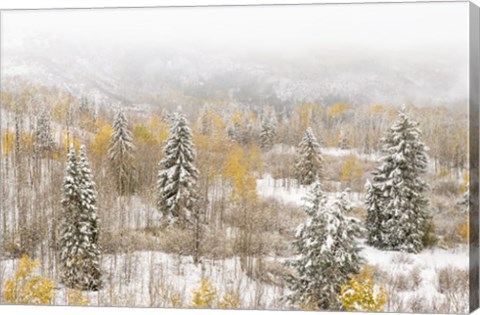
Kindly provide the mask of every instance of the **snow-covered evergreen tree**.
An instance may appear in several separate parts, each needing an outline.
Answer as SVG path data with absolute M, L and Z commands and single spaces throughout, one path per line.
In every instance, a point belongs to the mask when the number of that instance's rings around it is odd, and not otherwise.
M 292 293 L 286 298 L 291 302 L 305 308 L 332 310 L 338 310 L 341 306 L 337 298 L 340 292 L 340 286 L 346 284 L 354 275 L 358 274 L 362 260 L 359 253 L 360 249 L 356 240 L 360 227 L 356 219 L 349 218 L 345 215 L 351 208 L 343 193 L 340 197 L 328 198 L 322 190 L 318 180 L 312 186 L 304 207 L 308 219 L 296 229 L 295 235 L 296 239 L 294 243 L 298 256 L 287 264 L 294 268 L 294 273 L 286 279 Z
M 60 246 L 61 278 L 66 287 L 83 290 L 98 290 L 101 285 L 100 252 L 98 245 L 98 221 L 96 203 L 96 192 L 84 146 L 82 146 L 79 160 L 77 160 L 75 149 L 71 144 L 67 158 L 67 165 L 64 179 L 63 188 L 62 206 L 63 206 Z
M 322 169 L 322 158 L 319 144 L 310 126 L 306 131 L 306 132 L 302 140 L 299 145 L 297 152 L 297 158 L 295 168 L 295 173 L 299 184 L 304 185 L 310 185 L 320 177 Z
M 35 132 L 35 149 L 37 153 L 49 152 L 54 149 L 54 142 L 53 138 L 50 118 L 47 111 L 43 111 L 39 116 L 37 120 L 37 124 Z
M 128 122 L 123 110 L 119 110 L 116 115 L 113 127 L 113 133 L 110 140 L 108 155 L 110 161 L 112 173 L 117 190 L 120 194 L 124 195 L 132 192 L 134 188 L 133 177 L 134 166 L 133 163 L 133 153 L 134 147 L 132 141 L 132 135 L 128 127 Z
M 80 244 L 78 229 L 76 225 L 78 221 L 80 205 L 81 205 L 80 192 L 78 180 L 79 175 L 76 154 L 72 143 L 67 156 L 67 164 L 63 184 L 62 205 L 63 209 L 60 236 L 60 251 L 61 273 L 61 280 L 67 287 L 76 288 L 79 282 L 79 275 L 80 271 L 77 260 Z
M 160 166 L 157 183 L 158 189 L 158 197 L 157 208 L 164 216 L 168 221 L 169 225 L 178 224 L 183 227 L 188 223 L 192 223 L 193 212 L 197 198 L 197 181 L 199 173 L 194 164 L 196 154 L 192 140 L 192 133 L 185 116 L 178 112 L 173 115 L 172 123 L 164 151 L 164 157 L 160 162 Z
M 428 185 L 420 177 L 426 172 L 427 160 L 426 149 L 420 138 L 421 134 L 418 123 L 411 120 L 403 107 L 398 119 L 388 131 L 386 136 L 382 140 L 382 154 L 381 164 L 373 173 L 372 183 L 367 183 L 367 199 L 366 203 L 367 213 L 366 227 L 368 231 L 368 242 L 379 249 L 397 250 L 416 253 L 423 249 L 424 245 L 422 241 L 426 232 L 428 217 L 429 217 L 427 209 L 428 201 L 424 195 Z
M 83 144 L 80 149 L 80 157 L 78 163 L 80 197 L 81 205 L 78 226 L 82 241 L 84 255 L 82 263 L 82 272 L 81 287 L 85 290 L 98 290 L 101 285 L 100 250 L 98 241 L 99 227 L 99 222 L 97 210 L 97 195 L 95 185 L 86 153 L 86 148 Z
M 261 126 L 260 137 L 260 147 L 265 150 L 268 150 L 272 148 L 275 140 L 276 134 L 276 126 L 274 118 L 275 117 L 271 115 L 267 116 L 267 115 L 263 117 Z

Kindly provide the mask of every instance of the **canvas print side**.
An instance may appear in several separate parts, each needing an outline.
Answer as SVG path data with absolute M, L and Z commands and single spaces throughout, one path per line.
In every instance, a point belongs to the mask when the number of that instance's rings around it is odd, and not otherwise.
M 479 268 L 479 223 L 480 219 L 479 214 L 479 185 L 478 181 L 479 171 L 479 130 L 480 82 L 480 8 L 471 2 L 470 7 L 470 93 L 469 91 L 470 98 L 469 113 L 470 119 L 469 142 L 469 156 L 470 172 L 472 175 L 470 179 L 470 255 L 470 275 L 469 279 L 470 287 L 470 313 L 479 308 L 479 283 L 480 279 Z

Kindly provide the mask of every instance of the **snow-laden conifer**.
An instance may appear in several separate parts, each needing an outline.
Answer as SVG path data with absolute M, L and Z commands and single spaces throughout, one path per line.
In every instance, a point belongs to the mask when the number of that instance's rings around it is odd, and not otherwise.
M 163 215 L 170 225 L 175 224 L 183 226 L 187 223 L 191 223 L 197 197 L 197 181 L 199 173 L 194 164 L 196 154 L 192 140 L 192 133 L 187 120 L 182 113 L 177 112 L 173 116 L 168 138 L 164 150 L 164 158 L 160 161 L 157 184 L 158 194 L 157 208 Z
M 123 195 L 132 192 L 134 187 L 133 178 L 133 173 L 134 169 L 133 162 L 133 153 L 134 147 L 132 141 L 132 135 L 128 127 L 128 122 L 123 110 L 119 110 L 115 117 L 115 120 L 113 126 L 113 133 L 111 137 L 108 152 L 108 157 L 110 161 L 111 169 L 114 180 L 114 182 L 118 192 Z
M 381 165 L 374 171 L 371 183 L 367 183 L 367 199 L 366 203 L 367 213 L 366 227 L 368 231 L 368 242 L 377 248 L 391 250 L 397 250 L 416 253 L 424 248 L 423 240 L 426 232 L 428 217 L 429 217 L 427 209 L 428 202 L 425 196 L 427 185 L 422 179 L 422 175 L 427 171 L 427 158 L 425 145 L 421 141 L 421 132 L 418 127 L 418 123 L 410 119 L 406 112 L 402 109 L 397 120 L 382 139 L 382 154 Z
M 294 273 L 286 279 L 292 292 L 287 298 L 291 302 L 303 308 L 312 309 L 337 310 L 341 307 L 337 298 L 340 292 L 340 286 L 346 284 L 352 276 L 356 275 L 359 271 L 361 263 L 360 250 L 356 238 L 359 232 L 359 224 L 355 219 L 347 217 L 346 214 L 351 208 L 344 194 L 339 197 L 328 198 L 322 190 L 318 181 L 313 184 L 304 208 L 307 216 L 306 222 L 297 227 L 295 234 L 296 239 L 294 243 L 298 256 L 287 264 L 294 269 Z
M 83 241 L 82 244 L 84 255 L 82 262 L 80 285 L 85 290 L 98 290 L 101 284 L 100 250 L 98 237 L 99 233 L 99 223 L 97 205 L 97 194 L 91 170 L 86 153 L 86 148 L 83 144 L 80 149 L 80 157 L 78 163 L 80 198 L 81 203 L 79 220 L 78 224 L 80 237 Z
M 68 152 L 64 179 L 63 183 L 62 204 L 62 217 L 60 235 L 60 252 L 61 274 L 61 282 L 68 287 L 73 288 L 78 287 L 80 270 L 77 262 L 80 249 L 80 236 L 76 225 L 79 220 L 79 212 L 81 204 L 80 192 L 78 179 L 79 175 L 76 153 L 72 143 Z
M 76 289 L 85 290 L 98 290 L 101 285 L 100 252 L 98 244 L 98 219 L 96 203 L 96 192 L 84 145 L 81 149 L 80 157 L 78 160 L 73 146 L 71 144 L 67 158 L 67 165 L 64 178 L 62 203 L 63 209 L 60 235 L 60 247 L 61 279 L 65 286 Z
M 320 177 L 322 168 L 322 158 L 319 144 L 310 126 L 306 131 L 306 132 L 297 150 L 297 158 L 295 168 L 295 173 L 299 184 L 304 185 L 310 185 Z

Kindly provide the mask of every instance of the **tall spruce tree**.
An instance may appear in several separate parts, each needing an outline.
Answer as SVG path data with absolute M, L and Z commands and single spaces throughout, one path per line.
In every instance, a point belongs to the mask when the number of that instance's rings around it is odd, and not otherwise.
M 132 141 L 132 135 L 128 127 L 128 122 L 123 110 L 119 110 L 115 117 L 113 128 L 113 133 L 110 140 L 108 155 L 110 162 L 112 174 L 114 178 L 117 191 L 122 195 L 128 194 L 132 192 L 134 188 L 133 175 L 134 168 L 133 161 L 133 153 L 134 147 Z
M 80 255 L 80 236 L 78 232 L 78 225 L 81 202 L 80 192 L 78 178 L 79 176 L 76 153 L 72 143 L 67 156 L 67 162 L 63 184 L 62 205 L 63 210 L 60 234 L 60 251 L 61 273 L 61 280 L 64 285 L 70 288 L 77 288 L 80 278 L 80 267 L 78 263 L 78 257 Z
M 97 291 L 101 286 L 101 268 L 100 264 L 99 229 L 99 223 L 97 205 L 97 194 L 91 170 L 87 157 L 85 144 L 80 147 L 80 156 L 78 164 L 80 196 L 81 204 L 79 222 L 79 231 L 83 240 L 84 251 L 85 253 L 82 263 L 82 273 L 81 286 L 83 289 Z
M 195 209 L 195 204 L 198 198 L 197 191 L 197 181 L 199 173 L 194 164 L 196 154 L 192 140 L 192 132 L 185 117 L 182 113 L 178 112 L 173 116 L 168 138 L 164 150 L 164 158 L 160 161 L 157 184 L 158 190 L 158 198 L 157 207 L 167 221 L 169 225 L 177 224 L 183 227 L 187 224 L 192 223 Z
M 372 183 L 367 183 L 367 198 L 366 202 L 367 214 L 366 226 L 368 233 L 368 243 L 380 249 L 395 250 L 417 253 L 424 248 L 423 240 L 426 232 L 429 215 L 427 209 L 428 201 L 424 195 L 428 187 L 421 177 L 426 171 L 428 164 L 425 146 L 420 139 L 421 133 L 417 122 L 410 119 L 403 107 L 399 114 L 398 119 L 388 131 L 385 137 L 381 139 L 383 156 L 381 160 L 381 164 L 373 173 Z
M 313 133 L 312 129 L 309 127 L 306 132 L 302 140 L 299 145 L 297 152 L 297 158 L 295 168 L 295 173 L 299 184 L 304 185 L 310 185 L 320 177 L 322 168 L 322 158 L 321 154 L 320 147 L 316 138 Z
M 260 135 L 260 145 L 262 149 L 266 150 L 270 150 L 273 146 L 275 140 L 276 134 L 276 127 L 275 123 L 274 116 L 270 115 L 265 115 L 262 120 Z
M 91 290 L 95 291 L 99 289 L 101 285 L 100 250 L 98 243 L 98 220 L 96 202 L 96 192 L 84 146 L 82 146 L 79 161 L 77 159 L 74 147 L 71 144 L 67 158 L 67 165 L 64 179 L 62 204 L 63 208 L 60 244 L 61 276 L 61 280 L 67 287 L 82 290 Z
M 304 207 L 308 219 L 296 229 L 295 235 L 296 239 L 294 243 L 298 257 L 286 264 L 293 267 L 295 272 L 286 279 L 292 293 L 286 297 L 291 302 L 305 308 L 310 308 L 329 310 L 338 310 L 341 306 L 337 298 L 340 292 L 340 286 L 346 284 L 352 276 L 358 274 L 362 260 L 360 256 L 360 249 L 356 241 L 360 228 L 358 222 L 354 219 L 344 216 L 351 208 L 344 195 L 328 199 L 322 189 L 318 180 L 312 186 Z

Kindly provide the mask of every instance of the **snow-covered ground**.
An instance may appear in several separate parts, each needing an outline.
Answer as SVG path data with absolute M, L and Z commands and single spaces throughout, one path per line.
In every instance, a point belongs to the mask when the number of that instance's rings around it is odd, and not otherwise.
M 304 199 L 308 193 L 308 186 L 299 186 L 294 183 L 294 184 L 289 187 L 282 187 L 281 180 L 276 180 L 272 178 L 269 174 L 265 174 L 262 179 L 257 179 L 257 192 L 261 197 L 268 198 L 273 198 L 281 202 L 286 203 L 292 204 L 298 206 L 302 206 L 304 203 Z M 360 204 L 363 200 L 361 194 L 355 192 L 347 193 L 349 199 L 352 204 L 356 205 Z M 330 193 L 330 195 L 340 195 L 341 192 L 337 193 Z
M 239 257 L 222 260 L 205 260 L 196 266 L 191 256 L 182 256 L 157 252 L 145 252 L 115 255 L 107 255 L 103 258 L 104 288 L 98 292 L 88 294 L 90 305 L 149 306 L 164 307 L 172 306 L 166 297 L 176 293 L 182 299 L 181 306 L 186 307 L 191 305 L 192 290 L 198 288 L 201 278 L 210 279 L 215 287 L 219 298 L 226 292 L 235 292 L 239 295 L 242 308 L 286 309 L 290 307 L 281 299 L 289 291 L 285 288 L 256 281 L 241 270 Z M 411 298 L 421 298 L 427 306 L 434 302 L 439 303 L 446 298 L 446 293 L 438 292 L 438 271 L 443 268 L 452 267 L 468 270 L 468 250 L 467 246 L 446 250 L 437 249 L 426 250 L 419 254 L 410 254 L 378 250 L 364 245 L 362 254 L 367 264 L 374 266 L 376 270 L 387 275 L 387 279 L 392 279 L 398 275 L 405 275 L 408 280 L 412 272 L 415 268 L 420 276 L 418 287 L 411 289 L 400 289 L 394 287 L 396 299 L 403 302 L 406 308 Z M 6 278 L 10 278 L 16 267 L 16 260 L 5 260 L 0 262 L 0 267 Z M 67 304 L 66 289 L 57 284 L 55 304 L 60 305 Z M 391 287 L 392 283 L 381 284 L 387 292 Z M 397 306 L 393 305 L 388 309 L 388 304 L 385 310 L 394 311 Z
M 284 303 L 279 300 L 285 293 L 287 289 L 252 280 L 245 272 L 241 270 L 239 257 L 223 260 L 206 260 L 195 266 L 192 256 L 182 256 L 157 252 L 142 251 L 128 254 L 112 255 L 107 255 L 103 258 L 104 286 L 99 292 L 91 292 L 87 294 L 91 305 L 147 306 L 170 307 L 170 301 L 164 299 L 166 295 L 178 294 L 181 300 L 181 306 L 186 307 L 191 306 L 192 290 L 199 288 L 201 278 L 211 281 L 217 292 L 218 300 L 226 292 L 235 292 L 239 296 L 242 308 L 259 308 L 276 309 L 284 307 Z M 0 264 L 0 268 L 6 279 L 12 276 L 16 267 L 18 260 L 2 260 Z M 67 305 L 67 290 L 57 283 L 54 305 Z
M 450 249 L 427 249 L 418 254 L 411 254 L 389 251 L 382 251 L 365 245 L 361 253 L 367 264 L 373 266 L 384 274 L 384 282 L 382 285 L 386 291 L 392 290 L 397 302 L 391 301 L 386 307 L 388 311 L 397 311 L 399 308 L 408 311 L 409 304 L 413 304 L 413 300 L 421 300 L 425 311 L 433 311 L 435 307 L 439 307 L 447 298 L 452 303 L 451 296 L 452 292 L 442 292 L 439 288 L 439 276 L 441 270 L 450 269 L 454 272 L 462 271 L 467 273 L 469 266 L 469 255 L 468 246 L 464 245 Z M 457 312 L 466 312 L 468 304 L 468 296 L 461 294 L 463 293 L 459 291 L 453 294 L 458 294 L 459 300 L 456 301 L 457 305 L 452 305 L 452 311 Z M 409 281 L 406 287 L 395 282 L 402 281 L 402 279 Z M 463 284 L 466 293 L 468 289 L 468 282 Z M 418 275 L 418 279 L 413 280 L 413 274 Z M 413 284 L 414 280 L 418 284 Z M 454 279 L 448 280 L 454 282 Z M 412 312 L 416 309 L 410 309 Z

